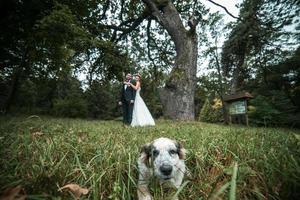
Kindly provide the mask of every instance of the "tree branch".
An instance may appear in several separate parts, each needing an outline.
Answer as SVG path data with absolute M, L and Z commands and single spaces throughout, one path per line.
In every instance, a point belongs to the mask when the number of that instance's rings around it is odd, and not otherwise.
M 151 18 L 148 22 L 147 27 L 147 52 L 149 60 L 154 64 L 152 65 L 155 65 L 154 61 L 151 56 L 151 52 L 150 47 L 151 45 L 150 44 L 152 39 L 151 36 L 150 32 L 151 24 L 151 20 L 152 22 Z
M 190 32 L 191 30 L 192 32 L 196 30 L 196 26 L 197 26 L 199 22 L 200 21 L 194 18 L 196 17 L 192 16 L 191 16 L 188 21 L 188 24 L 190 28 Z
M 110 0 L 106 0 L 106 1 L 103 8 L 103 12 L 100 17 L 100 21 L 106 17 L 106 13 L 108 9 L 110 4 Z
M 123 17 L 124 5 L 124 0 L 121 0 L 121 9 L 119 17 L 119 20 L 123 21 Z
M 149 14 L 147 10 L 143 10 L 145 11 L 138 17 L 134 19 L 132 19 L 132 18 L 120 23 L 119 25 L 114 25 L 110 24 L 106 25 L 106 24 L 99 25 L 105 28 L 114 30 L 113 35 L 111 39 L 111 41 L 115 41 L 114 40 L 118 41 L 125 35 L 135 30 L 143 21 L 145 19 L 149 17 Z M 117 32 L 117 31 L 121 31 L 122 32 L 119 38 L 117 39 L 116 40 Z M 132 23 L 131 24 L 131 25 L 128 24 Z
M 138 27 L 143 21 L 145 19 L 149 16 L 148 15 L 143 13 L 142 15 L 135 20 L 129 28 L 123 30 L 123 32 L 119 37 L 117 40 L 118 41 L 125 35 L 131 32 L 137 28 L 135 27 Z
M 230 15 L 232 17 L 236 19 L 241 20 L 240 18 L 235 16 L 228 11 L 227 8 L 211 0 L 206 0 L 208 1 L 215 5 L 224 9 L 226 13 Z
M 149 0 L 143 0 L 143 1 L 149 8 L 152 12 L 152 14 L 157 20 L 162 26 L 165 22 L 163 15 L 162 15 L 157 7 L 153 1 Z

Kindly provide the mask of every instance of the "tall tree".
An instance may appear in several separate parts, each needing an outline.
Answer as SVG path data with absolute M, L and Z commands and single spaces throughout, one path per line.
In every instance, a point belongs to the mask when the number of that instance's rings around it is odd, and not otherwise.
M 2 30 L 0 34 L 0 66 L 2 75 L 1 78 L 1 82 L 7 86 L 3 88 L 5 92 L 1 98 L 4 99 L 1 106 L 4 111 L 8 110 L 11 105 L 11 103 L 14 98 L 21 79 L 24 75 L 29 73 L 31 64 L 30 57 L 34 48 L 33 42 L 34 38 L 33 33 L 34 25 L 45 13 L 42 11 L 47 11 L 52 6 L 46 1 L 7 1 L 8 0 L 0 2 L 1 15 L 0 26 Z
M 290 1 L 280 0 L 276 1 L 266 0 L 245 0 L 241 6 L 239 21 L 234 26 L 228 38 L 224 44 L 222 54 L 222 66 L 229 77 L 232 76 L 231 92 L 234 93 L 242 89 L 245 84 L 245 81 L 250 78 L 251 68 L 248 62 L 255 60 L 260 53 L 271 48 L 283 47 L 289 39 L 292 34 L 287 34 L 285 27 L 292 24 L 294 19 L 299 13 L 299 1 Z
M 10 1 L 6 0 L 1 3 L 1 18 L 0 25 L 2 30 L 0 34 L 0 56 L 1 100 L 0 104 L 1 110 L 8 111 L 16 95 L 17 90 L 25 80 L 40 77 L 44 79 L 56 79 L 70 72 L 83 71 L 87 65 L 92 78 L 96 76 L 107 79 L 114 78 L 121 78 L 124 64 L 128 62 L 127 55 L 121 48 L 114 43 L 109 41 L 111 34 L 100 26 L 98 20 L 99 16 L 95 14 L 100 8 L 105 7 L 107 1 L 100 0 L 88 1 L 79 0 L 74 3 L 75 1 L 65 0 L 58 3 L 52 0 L 46 1 Z M 101 13 L 100 21 L 105 18 L 105 13 Z
M 210 38 L 206 41 L 206 45 L 208 48 L 205 52 L 204 56 L 205 55 L 209 60 L 208 69 L 213 71 L 209 73 L 208 77 L 210 78 L 210 82 L 215 86 L 213 90 L 216 92 L 221 101 L 222 105 L 222 111 L 225 123 L 228 123 L 228 116 L 223 97 L 227 92 L 228 88 L 227 87 L 227 82 L 224 76 L 223 67 L 222 69 L 221 62 L 220 48 L 218 45 L 220 42 L 221 37 L 225 35 L 227 31 L 225 25 L 223 24 L 222 17 L 223 16 L 218 13 L 214 13 L 210 15 L 209 22 L 209 32 Z
M 165 28 L 175 45 L 176 54 L 174 66 L 164 89 L 162 90 L 160 95 L 165 109 L 165 115 L 166 115 L 174 119 L 185 120 L 194 120 L 194 99 L 196 75 L 197 66 L 198 44 L 196 29 L 196 27 L 199 21 L 193 16 L 190 17 L 188 24 L 190 28 L 186 29 L 181 19 L 178 11 L 170 0 L 166 1 L 143 0 L 159 24 Z

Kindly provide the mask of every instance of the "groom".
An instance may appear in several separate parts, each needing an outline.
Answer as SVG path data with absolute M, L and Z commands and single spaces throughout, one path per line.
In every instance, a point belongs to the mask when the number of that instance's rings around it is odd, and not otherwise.
M 127 85 L 126 83 L 130 83 L 134 84 L 133 79 L 132 81 L 132 76 L 129 72 L 125 77 L 125 81 L 122 86 L 121 91 L 121 97 L 119 103 L 119 105 L 122 105 L 123 111 L 123 123 L 126 124 L 130 125 L 132 120 L 132 116 L 133 108 L 136 92 L 133 88 Z

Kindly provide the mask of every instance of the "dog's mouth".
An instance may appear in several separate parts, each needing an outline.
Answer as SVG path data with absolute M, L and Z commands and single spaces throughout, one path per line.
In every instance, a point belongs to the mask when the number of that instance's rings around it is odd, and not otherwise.
M 173 177 L 169 176 L 162 176 L 161 179 L 165 181 L 169 180 Z

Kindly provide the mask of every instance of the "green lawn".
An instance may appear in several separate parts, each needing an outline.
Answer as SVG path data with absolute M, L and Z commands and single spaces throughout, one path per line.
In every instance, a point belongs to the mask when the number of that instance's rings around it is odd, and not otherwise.
M 155 127 L 134 128 L 128 127 L 123 127 L 121 121 L 107 121 L 53 118 L 52 117 L 0 117 L 0 160 L 0 192 L 6 188 L 21 185 L 30 199 L 73 199 L 71 193 L 58 191 L 59 188 L 69 183 L 75 183 L 91 191 L 81 199 L 136 199 L 136 188 L 137 176 L 136 161 L 140 146 L 162 136 L 179 140 L 188 151 L 186 164 L 192 174 L 184 180 L 185 185 L 179 193 L 180 199 L 228 199 L 236 194 L 236 199 L 296 199 L 300 197 L 300 147 L 300 131 L 288 129 L 266 128 L 251 128 L 236 126 L 226 126 L 196 122 L 177 122 L 160 120 Z M 157 185 L 151 184 L 150 188 L 156 199 L 165 199 L 163 192 Z M 233 163 L 237 163 L 237 178 L 233 177 Z

